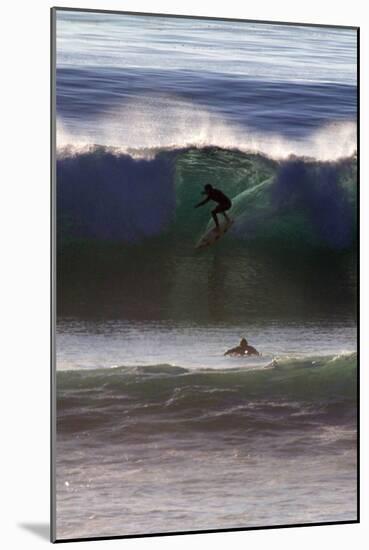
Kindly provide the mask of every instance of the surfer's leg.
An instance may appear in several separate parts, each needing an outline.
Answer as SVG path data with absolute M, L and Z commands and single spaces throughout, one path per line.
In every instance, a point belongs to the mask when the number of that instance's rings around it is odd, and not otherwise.
M 211 213 L 215 223 L 217 229 L 219 229 L 219 222 L 217 216 L 218 211 L 219 213 L 218 208 L 215 208 Z
M 230 220 L 231 221 L 229 217 L 224 210 L 222 213 L 225 218 L 229 224 Z
M 216 213 L 221 213 L 224 217 L 227 223 L 230 223 L 231 221 L 227 214 L 226 215 L 226 211 L 230 209 L 231 205 L 231 203 L 226 202 L 218 205 L 216 211 L 218 212 Z

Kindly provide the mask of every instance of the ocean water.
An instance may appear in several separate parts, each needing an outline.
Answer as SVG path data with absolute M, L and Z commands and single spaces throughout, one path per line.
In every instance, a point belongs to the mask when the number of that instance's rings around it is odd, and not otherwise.
M 143 17 L 59 11 L 57 17 L 56 99 L 57 103 L 57 538 L 68 538 L 356 520 L 356 238 L 357 163 L 356 154 L 356 34 L 355 30 L 172 18 Z M 210 208 L 194 209 L 206 182 L 222 189 L 232 200 L 233 227 L 218 244 L 199 252 L 193 246 L 211 222 Z M 243 336 L 262 353 L 256 358 L 223 357 L 225 350 L 236 345 Z

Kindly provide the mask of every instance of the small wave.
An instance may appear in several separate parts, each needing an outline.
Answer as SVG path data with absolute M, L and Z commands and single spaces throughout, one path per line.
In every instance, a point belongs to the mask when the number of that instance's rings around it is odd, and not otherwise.
M 278 409 L 282 417 L 285 409 L 291 412 L 308 411 L 310 416 L 325 414 L 345 414 L 353 409 L 356 398 L 356 352 L 335 357 L 311 357 L 300 359 L 277 359 L 270 368 L 227 370 L 198 369 L 192 370 L 172 365 L 124 366 L 108 369 L 62 371 L 57 373 L 58 415 L 60 420 L 64 419 L 72 430 L 75 424 L 68 422 L 71 418 L 87 415 L 89 419 L 97 417 L 102 424 L 113 422 L 118 418 L 125 423 L 125 416 L 158 415 L 164 421 L 173 421 L 184 416 L 191 422 L 201 417 L 233 416 L 241 411 L 260 416 Z
M 81 437 L 93 436 L 111 444 L 125 442 L 149 441 L 158 434 L 162 437 L 192 437 L 196 434 L 214 434 L 218 437 L 271 437 L 282 433 L 300 437 L 308 437 L 309 432 L 322 439 L 321 443 L 338 445 L 339 434 L 328 440 L 326 434 L 331 433 L 335 426 L 340 426 L 344 444 L 350 444 L 351 439 L 346 437 L 344 427 L 354 434 L 356 419 L 356 353 L 333 360 L 333 357 L 313 357 L 302 359 L 279 359 L 272 369 L 193 370 L 167 365 L 157 365 L 137 367 L 125 366 L 109 369 L 57 372 L 57 420 L 59 436 L 70 435 Z

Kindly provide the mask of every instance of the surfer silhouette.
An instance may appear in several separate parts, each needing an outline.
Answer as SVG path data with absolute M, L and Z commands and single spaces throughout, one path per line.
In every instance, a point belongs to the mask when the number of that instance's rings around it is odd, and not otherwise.
M 223 355 L 237 355 L 241 356 L 246 355 L 260 355 L 258 351 L 252 346 L 248 344 L 247 340 L 244 338 L 242 338 L 239 345 L 226 351 Z
M 219 230 L 219 221 L 216 215 L 222 213 L 229 224 L 231 222 L 230 218 L 227 216 L 226 211 L 230 209 L 232 205 L 231 201 L 223 192 L 218 189 L 214 188 L 211 184 L 206 184 L 202 193 L 206 198 L 194 206 L 197 208 L 205 204 L 211 200 L 217 203 L 217 206 L 213 209 L 211 213 L 215 223 L 217 229 Z

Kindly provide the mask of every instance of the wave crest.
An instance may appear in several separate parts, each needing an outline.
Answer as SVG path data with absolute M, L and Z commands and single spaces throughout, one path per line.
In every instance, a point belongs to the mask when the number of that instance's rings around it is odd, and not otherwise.
M 333 122 L 326 125 L 302 139 L 290 139 L 275 133 L 258 131 L 235 122 L 223 119 L 220 114 L 187 100 L 177 97 L 163 95 L 154 98 L 142 96 L 97 118 L 92 126 L 88 126 L 80 135 L 71 129 L 59 118 L 57 122 L 57 145 L 59 150 L 66 148 L 80 150 L 95 143 L 108 147 L 115 147 L 122 153 L 127 153 L 137 157 L 145 157 L 149 151 L 168 150 L 196 147 L 217 147 L 225 149 L 237 149 L 245 153 L 258 153 L 277 160 L 287 159 L 292 155 L 307 157 L 322 161 L 332 161 L 355 154 L 357 146 L 357 131 L 355 121 Z

